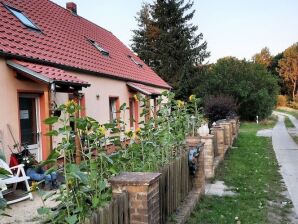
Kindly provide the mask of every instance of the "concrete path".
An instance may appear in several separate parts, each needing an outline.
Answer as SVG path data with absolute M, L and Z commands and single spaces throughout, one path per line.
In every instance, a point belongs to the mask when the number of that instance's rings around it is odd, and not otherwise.
M 288 132 L 285 126 L 284 119 L 286 115 L 291 119 L 297 130 L 298 130 L 298 122 L 296 118 L 292 116 L 288 116 L 287 114 L 283 114 L 278 112 L 274 112 L 274 114 L 278 115 L 278 121 L 273 129 L 272 134 L 272 141 L 274 150 L 276 154 L 277 160 L 281 167 L 281 172 L 289 193 L 294 206 L 294 210 L 298 216 L 298 146 L 291 137 Z

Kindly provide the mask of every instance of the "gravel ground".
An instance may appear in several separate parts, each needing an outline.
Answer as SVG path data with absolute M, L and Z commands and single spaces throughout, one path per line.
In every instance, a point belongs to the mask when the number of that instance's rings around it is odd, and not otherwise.
M 6 209 L 5 213 L 9 215 L 12 217 L 8 217 L 4 216 L 0 218 L 0 223 L 3 224 L 30 223 L 31 224 L 39 223 L 42 221 L 41 217 L 37 214 L 37 209 L 43 206 L 43 203 L 40 196 L 35 192 L 33 192 L 33 201 L 29 200 L 22 201 L 11 205 L 9 207 L 11 208 Z M 56 203 L 57 202 L 48 200 L 44 204 L 48 207 L 52 207 L 56 205 Z

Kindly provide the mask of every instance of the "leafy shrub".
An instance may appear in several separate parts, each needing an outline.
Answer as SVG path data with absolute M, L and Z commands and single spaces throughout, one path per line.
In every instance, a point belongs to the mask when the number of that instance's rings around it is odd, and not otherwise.
M 283 107 L 287 106 L 287 96 L 283 95 L 278 95 L 277 100 L 277 107 Z
M 292 101 L 291 100 L 288 104 L 289 107 L 297 110 L 298 108 L 298 95 L 296 94 Z
M 101 124 L 90 117 L 76 118 L 77 111 L 81 109 L 75 102 L 71 101 L 66 104 L 59 107 L 62 112 L 60 117 L 54 116 L 46 119 L 45 123 L 51 125 L 59 122 L 64 125 L 56 130 L 51 130 L 47 135 L 61 137 L 61 141 L 48 158 L 42 165 L 53 164 L 52 168 L 48 170 L 49 173 L 56 170 L 58 166 L 57 159 L 61 154 L 64 155 L 64 167 L 63 171 L 65 183 L 60 186 L 59 190 L 44 197 L 45 200 L 52 198 L 53 193 L 58 206 L 54 209 L 43 207 L 38 210 L 39 214 L 46 215 L 48 223 L 84 223 L 85 219 L 90 216 L 92 210 L 96 209 L 105 205 L 111 199 L 111 190 L 108 185 L 108 181 L 112 176 L 124 171 L 138 171 L 142 172 L 159 171 L 160 168 L 174 160 L 180 153 L 184 151 L 185 136 L 190 134 L 189 123 L 190 117 L 193 117 L 193 124 L 197 126 L 201 116 L 198 109 L 198 100 L 195 96 L 191 96 L 188 102 L 176 101 L 174 93 L 165 93 L 157 100 L 158 107 L 157 116 L 148 118 L 145 123 L 145 118 L 152 108 L 148 108 L 148 99 L 140 96 L 135 96 L 142 108 L 140 128 L 134 132 L 132 131 L 126 131 L 126 124 L 123 118 L 116 120 L 111 123 Z M 107 143 L 112 143 L 118 148 L 117 152 L 110 155 L 106 155 L 106 147 Z M 127 107 L 125 103 L 119 109 L 120 118 L 126 113 Z M 81 163 L 76 163 L 78 153 L 82 159 Z M 80 142 L 81 147 L 77 147 L 75 143 L 75 139 Z M 75 131 L 69 125 L 70 121 L 74 123 Z M 128 144 L 121 144 L 121 140 L 130 142 Z M 109 135 L 109 132 L 118 133 L 120 135 Z M 162 98 L 168 98 L 163 102 Z
M 209 121 L 209 122 L 213 123 L 215 121 L 229 117 L 235 116 L 237 113 L 237 104 L 233 97 L 224 95 L 220 94 L 222 95 L 213 96 L 213 95 L 205 97 L 203 103 L 203 110 Z
M 218 60 L 215 64 L 211 65 L 201 77 L 200 82 L 197 83 L 197 87 L 194 93 L 203 98 L 208 95 L 223 94 L 232 96 L 237 102 L 239 106 L 238 112 L 241 118 L 245 120 L 255 120 L 256 116 L 259 116 L 259 119 L 263 119 L 269 116 L 276 105 L 276 101 L 279 89 L 276 78 L 269 73 L 263 66 L 244 60 L 238 60 L 237 58 L 227 57 Z

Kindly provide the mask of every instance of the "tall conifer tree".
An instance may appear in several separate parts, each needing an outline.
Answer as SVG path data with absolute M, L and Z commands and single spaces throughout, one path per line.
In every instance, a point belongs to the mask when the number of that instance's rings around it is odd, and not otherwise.
M 203 33 L 197 33 L 199 27 L 192 24 L 191 21 L 196 10 L 192 10 L 193 2 L 189 1 L 186 4 L 184 0 L 156 0 L 153 5 L 144 4 L 137 18 L 139 29 L 134 31 L 132 49 L 150 66 L 164 79 L 173 87 L 179 98 L 186 98 L 191 92 L 191 83 L 195 74 L 195 66 L 202 63 L 205 58 L 209 56 L 209 52 L 207 52 L 207 42 L 203 40 Z

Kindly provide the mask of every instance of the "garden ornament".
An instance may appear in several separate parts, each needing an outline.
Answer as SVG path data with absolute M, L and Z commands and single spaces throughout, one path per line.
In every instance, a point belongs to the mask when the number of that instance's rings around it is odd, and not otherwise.
M 191 149 L 190 149 L 188 157 L 189 161 L 188 160 L 190 174 L 192 175 L 196 175 L 195 174 L 197 170 L 198 165 L 198 161 L 197 157 L 198 159 L 202 146 L 203 148 L 204 143 L 199 143 L 197 146 Z

